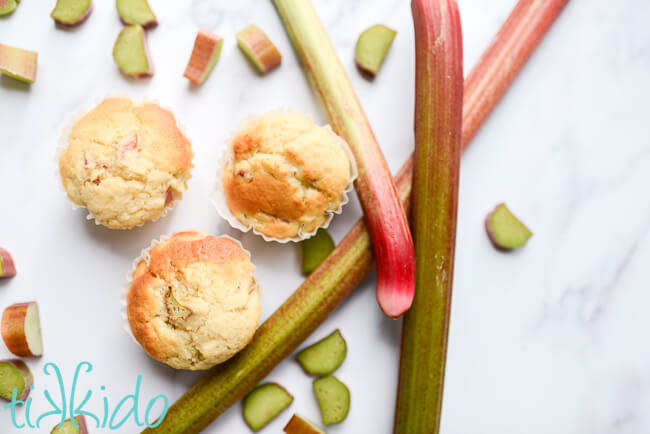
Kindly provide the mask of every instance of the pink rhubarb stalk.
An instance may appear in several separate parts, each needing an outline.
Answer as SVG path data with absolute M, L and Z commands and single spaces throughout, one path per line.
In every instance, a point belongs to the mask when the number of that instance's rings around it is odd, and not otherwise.
M 461 125 L 463 102 L 462 35 L 457 0 L 412 0 L 412 7 L 415 35 L 416 74 L 415 107 L 415 166 L 412 199 L 413 203 L 412 226 L 416 249 L 416 291 L 414 303 L 404 317 L 395 423 L 395 434 L 437 433 L 441 407 L 452 293 L 457 215 L 461 144 Z
M 500 29 L 489 48 L 485 51 L 477 64 L 465 81 L 462 142 L 464 149 L 468 144 L 510 86 L 513 81 L 569 0 L 520 0 Z
M 142 433 L 180 434 L 191 432 L 199 432 L 243 397 L 270 373 L 278 364 L 292 353 L 346 298 L 357 286 L 371 269 L 373 260 L 369 231 L 362 217 L 329 256 L 305 281 L 259 328 L 250 344 L 235 357 L 209 371 L 171 407 L 165 417 L 157 427 L 145 429 Z M 489 84 L 470 92 L 466 80 L 463 105 L 463 125 L 467 125 L 467 113 L 481 112 L 487 115 L 495 105 L 480 92 L 493 93 L 495 89 L 501 89 L 502 96 L 512 79 L 496 73 Z M 409 213 L 414 159 L 411 155 L 395 177 L 395 183 L 405 211 Z M 484 56 L 474 70 L 492 70 L 499 65 L 499 58 Z M 506 33 L 492 45 L 510 45 L 508 39 L 519 38 L 518 34 Z M 472 135 L 463 134 L 463 150 L 467 144 L 467 137 L 471 137 L 481 123 L 474 123 Z M 536 45 L 542 39 L 536 34 L 532 42 Z M 524 32 L 524 37 L 533 37 L 532 33 Z M 515 75 L 520 71 L 516 69 L 510 72 Z M 488 116 L 483 116 L 477 119 L 484 120 Z M 520 69 L 524 62 L 518 62 Z M 527 41 L 518 41 L 525 45 Z M 504 86 L 501 80 L 507 80 Z
M 407 218 L 398 197 L 396 189 L 387 164 L 349 79 L 312 5 L 311 0 L 273 0 L 307 73 L 326 110 L 332 129 L 348 142 L 354 154 L 359 172 L 356 187 L 363 209 L 372 240 L 372 244 L 377 264 L 377 300 L 384 313 L 393 319 L 398 317 L 411 307 L 415 286 L 415 264 L 414 249 Z

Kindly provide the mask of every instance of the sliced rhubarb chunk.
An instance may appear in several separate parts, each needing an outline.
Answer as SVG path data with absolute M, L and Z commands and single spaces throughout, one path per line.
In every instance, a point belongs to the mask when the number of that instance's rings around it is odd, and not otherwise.
M 340 423 L 347 417 L 350 406 L 350 392 L 346 385 L 332 375 L 314 380 L 313 385 L 314 393 L 318 402 L 322 418 L 323 425 L 327 426 Z
M 149 77 L 153 75 L 153 67 L 150 59 L 148 46 L 145 31 L 141 25 L 133 25 L 124 28 L 119 34 L 115 43 L 113 50 L 113 56 L 115 61 L 122 72 L 126 75 L 133 78 L 138 78 Z
M 84 415 L 80 415 L 75 417 L 74 424 L 71 419 L 67 419 L 62 426 L 56 425 L 49 434 L 88 434 L 87 424 Z
M 260 28 L 255 25 L 250 25 L 236 35 L 239 46 L 248 58 L 262 74 L 266 74 L 281 64 L 282 56 L 275 46 L 264 32 Z
M 93 5 L 91 0 L 57 0 L 56 5 L 50 16 L 59 24 L 68 27 L 73 27 L 81 24 L 89 17 L 93 9 Z
M 40 324 L 40 320 L 37 303 L 33 302 L 19 303 L 14 304 L 8 307 L 3 311 L 0 323 L 0 333 L 8 349 L 14 354 L 20 357 L 35 357 L 43 355 L 43 349 Z
M 16 275 L 16 270 L 14 261 L 10 253 L 6 250 L 0 247 L 0 278 L 5 278 L 12 277 Z
M 198 85 L 205 82 L 214 68 L 220 56 L 223 43 L 223 39 L 205 30 L 200 30 L 197 35 L 194 46 L 193 51 L 184 74 L 191 82 Z
M 384 25 L 378 24 L 367 29 L 359 36 L 355 51 L 355 59 L 357 67 L 364 73 L 372 77 L 378 73 L 385 58 L 391 46 L 396 34 L 394 30 Z
M 503 250 L 510 250 L 523 247 L 533 234 L 507 207 L 505 203 L 501 203 L 486 217 L 485 224 L 486 230 L 489 238 L 496 248 Z
M 0 0 L 0 16 L 8 15 L 14 12 L 17 6 L 17 1 L 15 0 Z
M 347 347 L 346 342 L 338 329 L 326 337 L 312 345 L 302 350 L 297 354 L 296 358 L 306 373 L 313 375 L 328 375 L 333 373 L 343 362 L 347 353 Z
M 33 376 L 30 370 L 22 360 L 15 359 L 9 360 L 0 360 L 0 397 L 8 401 L 12 400 L 14 390 L 15 390 L 17 399 L 25 401 L 30 392 L 30 388 L 33 384 Z
M 302 416 L 298 414 L 294 414 L 287 425 L 285 426 L 283 430 L 285 434 L 327 434 L 325 431 L 312 422 Z
M 302 248 L 302 272 L 305 274 L 309 274 L 315 270 L 327 257 L 335 247 L 334 241 L 329 234 L 326 229 L 320 228 L 315 235 L 310 238 L 306 239 L 301 242 Z
M 36 78 L 38 53 L 33 51 L 18 48 L 2 44 L 0 44 L 0 72 L 17 80 L 32 84 Z
M 266 383 L 255 388 L 243 399 L 243 417 L 248 426 L 255 432 L 259 431 L 293 402 L 293 397 L 282 387 L 275 383 Z
M 157 25 L 157 19 L 150 7 L 147 0 L 116 0 L 116 7 L 121 20 L 124 24 L 129 25 L 139 24 L 145 28 L 149 28 Z

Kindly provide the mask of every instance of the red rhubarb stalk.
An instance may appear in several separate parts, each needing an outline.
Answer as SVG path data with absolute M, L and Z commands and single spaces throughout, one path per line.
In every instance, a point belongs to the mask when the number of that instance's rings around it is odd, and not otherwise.
M 416 76 L 415 105 L 415 166 L 412 197 L 412 226 L 416 250 L 416 292 L 413 305 L 403 318 L 400 366 L 394 433 L 399 434 L 421 434 L 437 432 L 441 407 L 452 293 L 457 214 L 461 145 L 461 125 L 463 101 L 462 35 L 457 0 L 412 0 L 412 7 L 415 35 Z
M 502 26 L 491 44 L 465 81 L 462 141 L 464 150 L 468 144 L 510 86 L 513 81 L 569 0 L 520 0 Z
M 388 166 L 349 79 L 310 0 L 273 0 L 307 74 L 325 107 L 332 128 L 348 142 L 354 154 L 359 172 L 356 187 L 371 236 L 373 249 L 377 264 L 377 300 L 384 313 L 390 317 L 397 318 L 411 307 L 415 286 L 415 267 L 414 248 L 406 215 L 400 202 Z
M 170 408 L 163 421 L 155 428 L 149 428 L 142 432 L 151 433 L 180 434 L 190 432 L 199 432 L 244 396 L 269 374 L 277 365 L 294 351 L 357 286 L 372 267 L 372 252 L 369 232 L 362 217 L 330 255 L 305 281 L 261 326 L 250 344 L 238 355 L 209 371 Z M 493 93 L 494 89 L 501 89 L 503 94 L 511 78 L 504 85 L 498 80 L 506 80 L 504 76 L 494 75 L 490 84 L 470 93 L 466 81 L 463 108 L 463 125 L 467 125 L 466 120 L 467 113 L 478 112 L 489 113 L 495 104 L 488 105 L 488 99 L 479 96 L 477 92 Z M 414 159 L 411 155 L 395 177 L 395 183 L 405 211 L 409 213 Z M 499 58 L 484 56 L 475 69 L 489 70 L 498 65 Z M 519 38 L 519 34 L 505 33 L 493 45 L 509 45 L 507 39 Z M 462 146 L 467 146 L 466 137 L 464 133 Z M 536 37 L 533 42 L 538 43 L 542 38 Z M 474 124 L 474 131 L 481 125 Z M 520 70 L 512 70 L 515 75 Z M 478 119 L 484 120 L 487 116 Z

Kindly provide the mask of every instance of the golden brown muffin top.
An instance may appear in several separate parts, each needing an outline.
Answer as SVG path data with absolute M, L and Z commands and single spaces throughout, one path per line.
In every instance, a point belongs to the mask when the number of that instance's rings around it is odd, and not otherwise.
M 248 344 L 254 335 L 260 315 L 260 299 L 254 276 L 254 267 L 247 252 L 236 242 L 226 237 L 216 237 L 195 232 L 180 232 L 150 249 L 149 259 L 140 261 L 135 270 L 132 283 L 127 295 L 127 317 L 132 332 L 135 338 L 150 356 L 175 368 L 195 370 L 207 369 L 230 358 Z
M 110 98 L 105 100 L 75 123 L 67 139 L 67 146 L 59 158 L 59 168 L 65 190 L 72 202 L 88 209 L 91 216 L 104 226 L 115 229 L 128 229 L 161 216 L 187 188 L 193 156 L 190 142 L 179 129 L 172 113 L 152 103 L 137 105 L 125 98 Z
M 292 238 L 313 232 L 327 221 L 332 211 L 337 210 L 345 196 L 344 192 L 351 179 L 351 164 L 341 139 L 329 128 L 315 125 L 310 118 L 296 113 L 281 112 L 265 116 L 250 122 L 235 136 L 231 143 L 232 159 L 226 163 L 223 181 L 226 202 L 233 215 L 244 224 L 267 236 L 280 239 Z

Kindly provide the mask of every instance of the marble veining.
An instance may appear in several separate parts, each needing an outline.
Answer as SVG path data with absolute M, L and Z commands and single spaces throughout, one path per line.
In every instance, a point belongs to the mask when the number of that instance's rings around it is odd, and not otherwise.
M 644 434 L 650 432 L 650 267 L 650 144 L 648 133 L 650 50 L 650 3 L 644 0 L 572 0 L 463 157 L 454 294 L 442 427 L 443 434 L 482 433 Z M 134 257 L 154 238 L 187 228 L 236 236 L 252 254 L 264 292 L 262 317 L 267 318 L 302 281 L 297 246 L 268 244 L 255 235 L 237 233 L 221 220 L 208 201 L 219 156 L 229 136 L 244 116 L 286 107 L 311 114 L 319 124 L 327 120 L 300 66 L 271 0 L 193 0 L 185 2 L 149 0 L 161 24 L 148 33 L 156 74 L 152 79 L 136 81 L 121 77 L 111 57 L 112 45 L 121 27 L 112 1 L 96 1 L 94 14 L 80 28 L 67 30 L 56 28 L 49 16 L 51 2 L 21 2 L 16 14 L 0 19 L 0 42 L 39 51 L 38 79 L 31 87 L 0 77 L 0 244 L 12 249 L 20 274 L 13 280 L 0 282 L 0 308 L 18 301 L 39 300 L 46 356 L 29 362 L 36 377 L 34 411 L 46 411 L 42 390 L 56 390 L 55 379 L 42 373 L 43 364 L 56 361 L 69 383 L 77 362 L 89 360 L 95 370 L 81 379 L 80 386 L 95 392 L 87 408 L 101 410 L 101 384 L 109 401 L 133 392 L 136 375 L 142 374 L 142 402 L 162 392 L 174 401 L 200 376 L 196 373 L 177 372 L 152 360 L 123 332 L 119 310 L 119 289 Z M 71 211 L 52 174 L 52 161 L 62 129 L 73 115 L 109 94 L 157 100 L 172 109 L 194 143 L 195 165 L 187 194 L 172 213 L 159 221 L 128 232 L 110 231 L 86 221 L 84 211 Z M 413 150 L 414 54 L 410 2 L 398 0 L 313 0 L 361 100 L 392 170 L 396 171 Z M 314 333 L 311 342 L 339 327 L 348 342 L 349 356 L 336 375 L 352 389 L 352 409 L 344 424 L 329 428 L 330 433 L 391 433 L 401 324 L 383 317 L 375 302 L 373 272 L 355 293 Z M 516 2 L 512 0 L 459 0 L 463 25 L 465 74 L 472 68 Z M 493 250 L 483 230 L 483 216 L 502 200 L 531 227 L 535 235 L 524 249 L 507 255 Z M 385 23 L 399 31 L 382 70 L 372 83 L 359 76 L 352 61 L 356 38 L 361 31 L 375 23 Z M 257 75 L 236 47 L 235 33 L 252 22 L 263 28 L 283 53 L 283 66 L 264 78 Z M 189 85 L 182 75 L 198 28 L 210 29 L 225 38 L 222 56 L 210 79 L 200 89 Z M 309 379 L 291 359 L 280 364 L 267 379 L 283 384 L 296 398 L 291 408 L 261 432 L 278 433 L 294 411 L 319 420 Z M 237 404 L 205 431 L 211 433 L 247 433 Z M 330 228 L 339 241 L 362 214 L 356 195 Z M 0 409 L 0 432 L 29 432 L 11 427 L 9 412 Z M 40 432 L 48 432 L 55 419 L 43 420 Z M 134 424 L 127 424 L 119 432 L 138 432 Z M 0 359 L 12 356 L 2 346 Z

